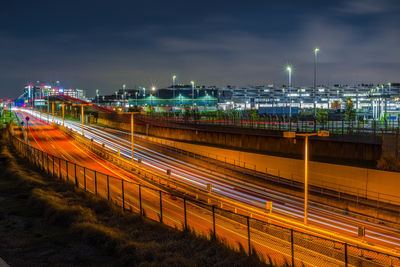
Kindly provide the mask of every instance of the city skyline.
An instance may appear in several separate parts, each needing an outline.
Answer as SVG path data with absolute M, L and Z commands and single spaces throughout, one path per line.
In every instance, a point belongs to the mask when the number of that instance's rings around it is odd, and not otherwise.
M 229 84 L 241 86 L 273 83 L 279 85 L 287 83 L 286 65 L 290 64 L 293 68 L 292 86 L 311 86 L 313 82 L 313 63 L 315 46 L 320 48 L 318 60 L 318 84 L 330 85 L 338 83 L 346 84 L 398 82 L 398 74 L 400 63 L 400 52 L 397 48 L 400 38 L 397 32 L 400 22 L 398 17 L 399 5 L 394 1 L 365 1 L 353 0 L 328 3 L 323 7 L 315 1 L 277 3 L 269 4 L 256 0 L 252 5 L 243 7 L 234 3 L 227 5 L 223 3 L 186 4 L 180 0 L 167 3 L 155 2 L 151 4 L 119 2 L 111 6 L 104 1 L 95 6 L 91 1 L 81 4 L 72 1 L 54 4 L 45 2 L 33 3 L 25 2 L 25 8 L 20 11 L 15 3 L 7 2 L 1 12 L 0 57 L 4 64 L 0 67 L 1 93 L 8 97 L 15 97 L 24 83 L 39 80 L 62 80 L 69 87 L 86 89 L 92 96 L 97 88 L 110 94 L 120 84 L 131 86 L 143 84 L 161 87 L 172 84 L 172 75 L 177 75 L 178 79 L 187 83 L 193 79 L 198 84 L 221 86 Z

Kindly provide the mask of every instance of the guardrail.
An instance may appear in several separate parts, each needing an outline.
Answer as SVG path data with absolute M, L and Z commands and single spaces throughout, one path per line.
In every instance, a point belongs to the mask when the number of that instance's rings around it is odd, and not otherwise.
M 276 131 L 289 131 L 314 132 L 317 130 L 329 130 L 332 134 L 341 135 L 380 135 L 384 133 L 399 133 L 400 125 L 400 117 L 396 120 L 361 120 L 361 116 L 351 121 L 343 119 L 327 118 L 323 122 L 309 118 L 293 118 L 291 121 L 287 116 L 281 115 L 257 115 L 259 116 L 246 115 L 234 116 L 227 114 L 220 116 L 209 116 L 189 114 L 185 114 L 163 113 L 154 114 L 142 115 L 150 120 L 161 122 L 173 126 L 181 125 L 187 127 L 195 125 L 209 125 L 233 127 L 235 128 L 260 129 Z
M 58 179 L 72 182 L 78 188 L 111 201 L 126 211 L 134 212 L 151 219 L 181 230 L 191 229 L 196 233 L 211 239 L 221 239 L 234 249 L 244 251 L 250 255 L 256 254 L 276 265 L 311 266 L 400 266 L 400 257 L 325 238 L 315 235 L 308 234 L 276 224 L 247 216 L 213 205 L 209 205 L 183 196 L 156 189 L 137 183 L 108 175 L 60 158 L 29 145 L 17 138 L 9 134 L 11 142 L 18 152 L 32 164 L 53 177 Z

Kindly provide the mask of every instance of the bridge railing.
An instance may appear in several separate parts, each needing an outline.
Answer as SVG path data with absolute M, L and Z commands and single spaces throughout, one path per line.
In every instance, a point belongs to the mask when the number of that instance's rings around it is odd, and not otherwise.
M 183 231 L 190 230 L 211 240 L 220 240 L 236 250 L 245 252 L 249 255 L 262 257 L 266 262 L 270 262 L 275 265 L 312 266 L 400 266 L 400 258 L 395 255 L 367 249 L 357 245 L 348 244 L 337 240 L 324 238 L 320 236 L 281 226 L 271 221 L 266 217 L 256 216 L 252 217 L 242 214 L 235 208 L 225 205 L 224 207 L 218 206 L 214 203 L 204 203 L 184 196 L 171 193 L 138 183 L 109 175 L 63 159 L 38 149 L 10 134 L 9 137 L 16 150 L 33 165 L 55 178 L 72 183 L 78 188 L 92 194 L 97 195 L 121 207 L 123 211 L 136 213 L 151 219 Z
M 209 125 L 253 129 L 258 129 L 276 131 L 289 131 L 312 132 L 319 130 L 329 130 L 332 134 L 339 135 L 380 135 L 383 133 L 398 133 L 400 129 L 400 118 L 395 119 L 379 120 L 363 119 L 359 116 L 353 120 L 347 120 L 342 117 L 330 117 L 323 121 L 319 121 L 309 117 L 295 117 L 289 120 L 288 116 L 268 114 L 259 115 L 245 114 L 241 114 L 234 116 L 228 112 L 220 115 L 203 115 L 194 113 L 150 113 L 142 117 L 148 120 L 157 121 L 164 124 L 168 124 L 175 127 L 178 125 L 188 127 L 195 125 Z

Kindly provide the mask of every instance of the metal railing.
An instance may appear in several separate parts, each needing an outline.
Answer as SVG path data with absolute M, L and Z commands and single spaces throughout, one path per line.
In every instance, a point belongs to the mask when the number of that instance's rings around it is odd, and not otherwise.
M 32 164 L 53 177 L 74 183 L 76 187 L 111 201 L 126 211 L 130 211 L 181 230 L 191 230 L 212 240 L 220 239 L 234 249 L 244 251 L 249 255 L 256 254 L 275 265 L 308 266 L 400 266 L 400 257 L 371 250 L 287 228 L 270 222 L 236 213 L 227 207 L 223 208 L 215 205 L 206 204 L 183 196 L 170 193 L 137 183 L 108 175 L 52 155 L 27 144 L 21 140 L 10 134 L 11 142 L 18 152 Z
M 185 126 L 189 127 L 193 125 L 210 125 L 230 127 L 240 128 L 269 130 L 274 131 L 289 131 L 312 132 L 319 130 L 329 130 L 332 134 L 341 135 L 380 135 L 383 133 L 398 133 L 400 128 L 400 118 L 395 120 L 362 120 L 358 117 L 351 121 L 338 117 L 327 118 L 325 121 L 319 121 L 312 118 L 307 118 L 297 117 L 290 119 L 286 116 L 268 115 L 260 115 L 256 116 L 241 114 L 243 115 L 234 116 L 228 113 L 217 116 L 194 115 L 190 113 L 188 116 L 180 113 L 154 113 L 140 116 L 143 120 L 156 121 L 164 124 Z

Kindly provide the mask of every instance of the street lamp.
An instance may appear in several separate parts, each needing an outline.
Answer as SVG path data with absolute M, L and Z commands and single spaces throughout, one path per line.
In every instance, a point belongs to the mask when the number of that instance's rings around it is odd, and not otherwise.
M 152 90 L 153 93 L 151 95 L 151 104 L 153 107 L 153 98 L 155 94 L 156 89 L 153 85 Z
M 175 107 L 175 81 L 177 76 L 175 75 L 173 75 L 172 78 L 173 92 L 173 104 Z
M 192 89 L 192 109 L 194 109 L 194 81 L 189 82 L 191 83 Z
M 126 83 L 125 85 L 124 83 L 122 87 L 123 89 L 123 96 L 125 93 Z M 125 101 L 125 97 L 124 95 L 124 99 Z
M 49 104 L 50 105 L 49 90 L 47 90 L 47 123 L 49 123 L 49 118 L 50 108 Z
M 289 118 L 291 118 L 291 93 L 292 81 L 291 77 L 292 73 L 292 68 L 291 66 L 287 66 L 286 70 L 288 71 L 289 87 Z
M 309 133 L 304 133 L 300 134 L 295 132 L 284 132 L 283 135 L 286 138 L 294 138 L 297 136 L 303 136 L 305 139 L 305 147 L 304 152 L 305 150 L 304 177 L 304 224 L 307 225 L 308 223 L 308 158 L 309 160 L 308 151 L 308 137 L 313 136 L 322 136 L 326 137 L 329 136 L 329 131 L 317 131 L 319 132 Z
M 316 115 L 316 91 L 317 75 L 317 55 L 319 51 L 319 48 L 315 48 L 314 51 L 314 95 L 313 99 L 314 105 L 313 103 L 314 113 L 314 118 Z
M 65 115 L 65 104 L 63 103 L 61 103 L 62 111 L 63 121 L 63 125 L 64 127 Z

